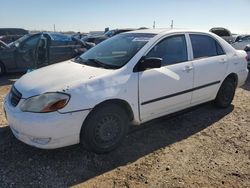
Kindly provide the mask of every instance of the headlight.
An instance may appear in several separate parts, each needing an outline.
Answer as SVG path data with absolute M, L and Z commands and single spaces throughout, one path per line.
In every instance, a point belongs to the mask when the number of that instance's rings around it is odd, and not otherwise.
M 61 109 L 66 106 L 70 98 L 71 97 L 67 94 L 61 93 L 46 93 L 44 94 L 32 97 L 27 99 L 22 103 L 20 107 L 22 111 L 27 112 L 33 112 L 40 113 L 57 111 L 57 110 Z

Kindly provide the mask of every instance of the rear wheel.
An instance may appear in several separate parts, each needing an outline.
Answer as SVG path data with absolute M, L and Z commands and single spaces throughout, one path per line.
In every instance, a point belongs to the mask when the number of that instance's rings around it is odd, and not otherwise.
M 235 80 L 232 78 L 229 78 L 225 79 L 220 88 L 217 95 L 215 100 L 215 104 L 217 107 L 224 108 L 228 107 L 231 104 L 235 94 L 236 86 Z
M 120 145 L 127 133 L 128 129 L 128 123 L 129 119 L 126 113 L 120 106 L 112 104 L 101 106 L 94 110 L 87 119 L 82 128 L 81 133 L 81 142 L 85 147 L 87 149 L 96 153 L 105 153 L 111 151 L 115 149 Z

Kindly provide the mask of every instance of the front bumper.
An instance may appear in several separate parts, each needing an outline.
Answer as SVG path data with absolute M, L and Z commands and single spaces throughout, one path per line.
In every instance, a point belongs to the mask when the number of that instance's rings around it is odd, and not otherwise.
M 83 122 L 87 116 L 89 112 L 89 110 L 67 113 L 62 114 L 58 112 L 44 113 L 38 113 L 22 112 L 19 107 L 19 105 L 17 107 L 13 107 L 10 103 L 7 95 L 4 105 L 4 109 L 6 113 L 6 117 L 10 127 L 12 131 L 16 138 L 25 143 L 29 145 L 44 149 L 53 149 L 80 143 L 80 132 Z M 20 101 L 19 104 L 21 103 L 23 101 Z

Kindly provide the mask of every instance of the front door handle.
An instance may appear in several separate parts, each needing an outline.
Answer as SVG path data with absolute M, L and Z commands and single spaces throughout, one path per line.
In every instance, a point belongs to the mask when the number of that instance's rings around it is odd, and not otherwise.
M 184 67 L 183 71 L 188 72 L 189 72 L 194 69 L 193 68 L 192 66 L 185 66 L 185 69 Z
M 220 63 L 223 64 L 227 63 L 227 59 L 223 58 L 221 60 L 220 58 Z

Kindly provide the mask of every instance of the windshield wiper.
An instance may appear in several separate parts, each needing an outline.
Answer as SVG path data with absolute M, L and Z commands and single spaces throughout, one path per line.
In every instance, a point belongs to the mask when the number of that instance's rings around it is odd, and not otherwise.
M 88 66 L 93 66 L 92 62 L 93 63 L 94 63 L 95 66 L 104 68 L 109 69 L 116 69 L 120 67 L 118 66 L 112 65 L 103 63 L 100 61 L 96 59 L 84 59 L 80 57 L 76 58 L 71 60 L 74 62 L 76 62 L 81 64 L 90 65 Z
M 80 64 L 82 63 L 85 64 L 86 61 L 80 57 L 76 57 L 78 58 L 74 58 L 70 60 L 77 63 L 81 63 Z
M 118 66 L 108 64 L 106 64 L 96 59 L 87 59 L 92 62 L 93 62 L 97 65 L 104 68 L 111 69 L 116 69 L 120 67 Z

